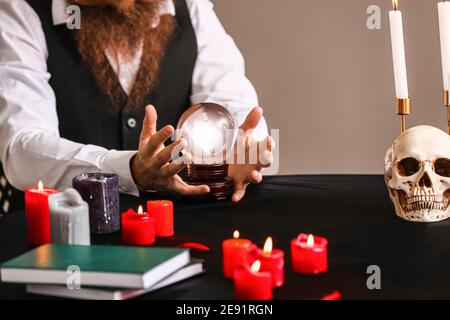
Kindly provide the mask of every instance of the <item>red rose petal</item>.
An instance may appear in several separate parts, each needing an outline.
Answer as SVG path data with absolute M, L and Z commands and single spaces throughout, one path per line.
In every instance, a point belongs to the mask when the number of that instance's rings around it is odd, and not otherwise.
M 339 300 L 342 298 L 342 294 L 339 291 L 335 290 L 337 291 L 333 291 L 333 292 L 322 297 L 321 300 Z
M 181 244 L 177 247 L 184 248 L 186 248 L 196 250 L 208 252 L 210 251 L 210 248 L 202 244 L 193 242 L 188 242 L 186 243 Z

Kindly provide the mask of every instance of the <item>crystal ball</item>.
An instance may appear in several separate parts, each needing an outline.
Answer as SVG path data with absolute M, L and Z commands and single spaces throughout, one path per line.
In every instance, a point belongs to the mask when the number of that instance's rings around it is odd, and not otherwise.
M 178 123 L 176 133 L 177 138 L 184 138 L 187 142 L 187 146 L 184 151 L 190 155 L 194 164 L 221 164 L 225 162 L 227 157 L 232 150 L 236 142 L 239 128 L 235 119 L 227 109 L 217 104 L 211 103 L 201 103 L 191 107 L 183 113 Z

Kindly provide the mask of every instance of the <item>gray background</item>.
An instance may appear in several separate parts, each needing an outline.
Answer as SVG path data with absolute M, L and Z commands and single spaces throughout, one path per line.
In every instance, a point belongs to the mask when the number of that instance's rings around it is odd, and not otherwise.
M 392 64 L 388 14 L 392 3 L 388 0 L 278 0 L 214 0 L 216 10 L 227 30 L 234 38 L 246 58 L 248 75 L 256 87 L 270 127 L 280 129 L 280 173 L 382 173 L 385 152 L 400 130 L 400 119 L 395 113 L 395 93 Z M 408 118 L 408 127 L 421 124 L 434 125 L 446 131 L 446 112 L 442 104 L 442 83 L 437 8 L 437 0 L 399 0 L 403 14 L 410 95 L 413 99 L 413 113 Z M 381 6 L 382 30 L 370 30 L 366 27 L 367 7 L 372 4 Z

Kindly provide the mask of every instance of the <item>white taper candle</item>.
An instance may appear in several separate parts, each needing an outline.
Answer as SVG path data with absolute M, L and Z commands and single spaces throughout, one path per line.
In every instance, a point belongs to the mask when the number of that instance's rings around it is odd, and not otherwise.
M 405 99 L 409 98 L 407 75 L 406 64 L 405 50 L 403 29 L 402 14 L 398 9 L 396 0 L 393 0 L 394 7 L 395 9 L 389 12 L 390 23 L 391 37 L 392 48 L 393 62 L 395 82 L 396 94 L 397 99 Z
M 440 34 L 441 56 L 442 64 L 443 84 L 444 90 L 449 90 L 449 86 L 450 56 L 450 2 L 445 1 L 438 3 L 439 30 Z

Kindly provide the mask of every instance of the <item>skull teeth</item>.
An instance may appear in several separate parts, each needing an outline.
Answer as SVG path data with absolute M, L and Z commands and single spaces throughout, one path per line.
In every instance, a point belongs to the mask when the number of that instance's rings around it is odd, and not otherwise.
M 444 210 L 445 208 L 443 203 L 425 202 L 420 202 L 422 203 L 417 203 L 411 204 L 406 206 L 406 210 L 407 212 L 421 210 L 426 210 L 424 209 L 433 210 Z
M 412 204 L 418 202 L 437 202 L 442 203 L 443 201 L 443 196 L 441 195 L 418 195 L 420 196 L 415 196 L 407 198 L 407 204 Z
M 409 197 L 405 199 L 404 206 L 405 211 L 409 212 L 428 209 L 429 210 L 445 210 L 447 206 L 442 195 L 417 195 L 415 196 Z

